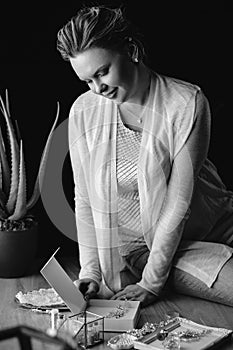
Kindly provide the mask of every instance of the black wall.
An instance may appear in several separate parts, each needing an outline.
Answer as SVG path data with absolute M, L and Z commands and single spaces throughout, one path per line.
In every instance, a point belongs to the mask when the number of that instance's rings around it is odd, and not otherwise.
M 209 100 L 213 116 L 212 123 L 212 137 L 209 155 L 216 165 L 224 181 L 229 188 L 233 189 L 231 129 L 232 109 L 232 52 L 232 9 L 223 3 L 202 6 L 195 2 L 186 1 L 186 8 L 181 3 L 148 1 L 139 2 L 131 1 L 104 1 L 105 4 L 125 4 L 128 15 L 143 31 L 150 58 L 150 67 L 160 73 L 186 80 L 201 86 Z M 62 60 L 56 49 L 56 35 L 58 30 L 74 15 L 81 5 L 80 1 L 64 1 L 52 6 L 47 3 L 36 3 L 5 6 L 0 15 L 0 32 L 1 36 L 0 45 L 0 92 L 3 96 L 6 88 L 9 92 L 12 117 L 17 120 L 23 137 L 28 177 L 28 189 L 30 193 L 37 171 L 42 150 L 56 112 L 56 101 L 60 100 L 61 110 L 59 122 L 61 125 L 67 118 L 70 106 L 76 97 L 86 89 L 77 79 L 68 63 Z M 34 210 L 40 221 L 40 241 L 38 254 L 47 255 L 60 245 L 64 254 L 76 254 L 77 246 L 75 242 L 65 237 L 49 218 L 40 199 Z M 73 207 L 73 183 L 68 154 L 63 167 L 63 184 L 67 200 Z M 66 128 L 63 132 L 63 142 L 66 143 Z M 54 206 L 58 208 L 59 204 L 55 199 Z

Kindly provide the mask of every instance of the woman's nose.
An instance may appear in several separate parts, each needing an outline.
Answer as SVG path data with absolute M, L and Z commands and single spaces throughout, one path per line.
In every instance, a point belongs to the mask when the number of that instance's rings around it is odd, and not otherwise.
M 94 85 L 94 92 L 97 94 L 101 94 L 106 91 L 107 87 L 107 85 L 102 83 L 99 83 L 95 82 Z

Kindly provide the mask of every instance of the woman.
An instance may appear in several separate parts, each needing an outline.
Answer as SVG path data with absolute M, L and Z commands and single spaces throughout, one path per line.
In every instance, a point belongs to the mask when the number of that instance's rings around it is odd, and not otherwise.
M 232 225 L 233 219 L 232 192 L 227 190 L 218 175 L 215 166 L 207 159 L 210 134 L 210 113 L 208 101 L 198 86 L 153 72 L 145 63 L 145 52 L 138 33 L 119 8 L 113 9 L 100 6 L 82 8 L 59 32 L 57 46 L 63 58 L 69 61 L 78 78 L 86 83 L 90 90 L 78 97 L 71 108 L 69 120 L 69 144 L 75 187 L 75 206 L 81 269 L 77 283 L 85 298 L 94 297 L 98 294 L 115 299 L 139 300 L 144 305 L 154 302 L 166 287 L 172 287 L 177 291 L 227 304 L 233 306 L 233 282 L 231 277 L 233 272 L 232 247 L 233 234 Z

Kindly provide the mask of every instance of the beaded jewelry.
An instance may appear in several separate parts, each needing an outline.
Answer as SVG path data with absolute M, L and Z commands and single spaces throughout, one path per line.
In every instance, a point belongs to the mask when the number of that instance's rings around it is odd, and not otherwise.
M 110 311 L 106 316 L 105 314 L 105 318 L 115 318 L 117 319 L 121 317 L 125 316 L 125 315 L 127 312 L 128 311 L 125 305 L 121 305 L 121 304 L 117 306 L 115 310 Z
M 179 336 L 181 341 L 188 342 L 196 341 L 200 340 L 200 338 L 212 332 L 211 331 L 210 329 L 205 329 L 201 331 L 199 331 L 191 329 L 187 329 L 187 330 L 179 332 L 178 331 L 178 336 Z
M 116 350 L 125 349 L 129 349 L 133 347 L 134 345 L 134 341 L 136 338 L 126 333 L 125 333 L 118 335 L 110 339 L 107 344 L 109 346 L 113 349 Z
M 152 323 L 146 322 L 143 326 L 143 327 L 139 329 L 135 329 L 135 328 L 131 330 L 127 331 L 127 333 L 135 337 L 139 340 L 140 339 L 147 334 L 154 332 L 157 329 L 158 325 L 154 323 Z

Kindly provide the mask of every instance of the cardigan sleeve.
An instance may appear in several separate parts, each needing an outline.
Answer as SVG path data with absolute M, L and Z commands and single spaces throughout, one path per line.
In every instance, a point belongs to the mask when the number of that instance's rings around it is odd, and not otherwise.
M 210 114 L 208 102 L 204 95 L 201 91 L 197 91 L 195 97 L 194 122 L 186 141 L 183 138 L 183 145 L 177 144 L 178 151 L 175 148 L 175 156 L 173 161 L 171 175 L 169 181 L 165 198 L 156 227 L 149 258 L 143 272 L 141 281 L 138 284 L 154 294 L 158 295 L 163 287 L 168 277 L 173 258 L 175 254 L 181 239 L 185 224 L 188 218 L 191 209 L 189 209 L 195 184 L 195 180 L 207 156 L 209 144 L 210 128 Z M 182 126 L 186 126 L 186 122 L 180 124 L 180 128 L 179 132 L 184 135 L 185 131 L 182 130 Z
M 79 257 L 81 268 L 79 278 L 90 278 L 94 280 L 98 283 L 100 283 L 102 277 L 101 276 L 97 245 L 95 228 L 89 199 L 87 183 L 88 183 L 88 174 L 89 154 L 87 145 L 85 141 L 85 133 L 80 123 L 82 111 L 78 109 L 75 109 L 73 105 L 70 111 L 69 120 L 69 126 L 68 130 L 69 134 L 69 149 L 75 189 L 75 213 L 79 251 Z

